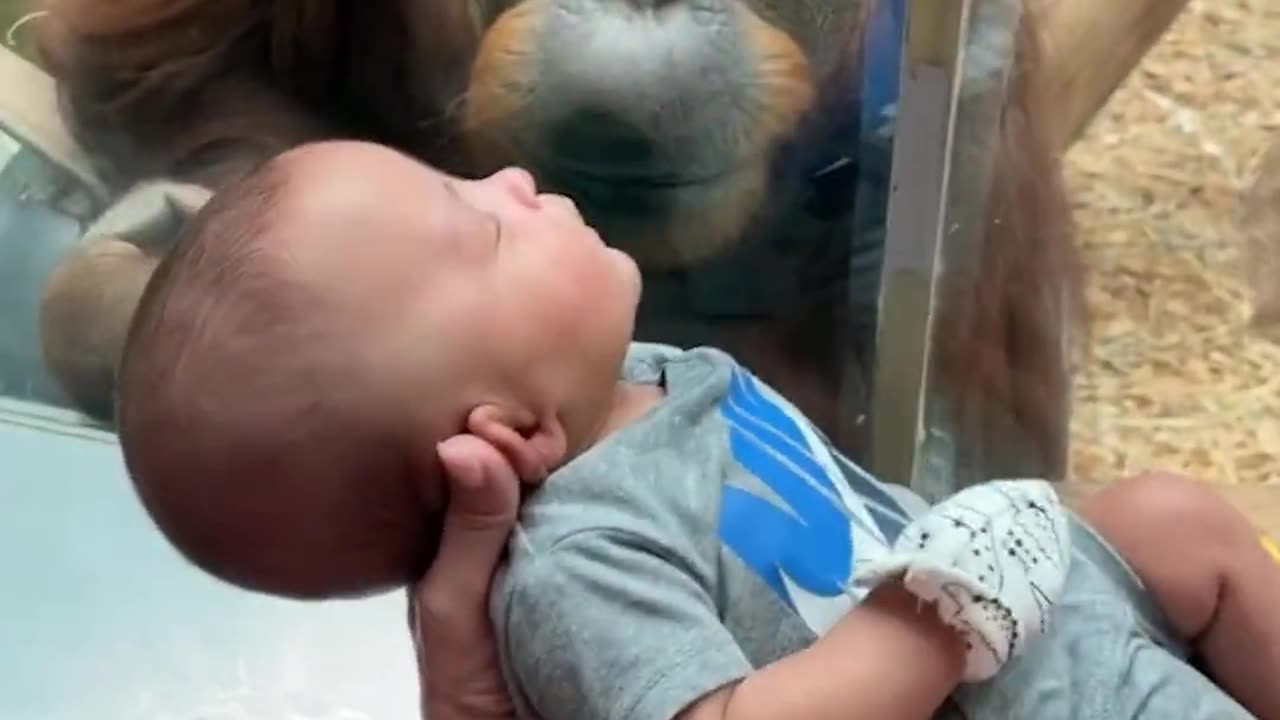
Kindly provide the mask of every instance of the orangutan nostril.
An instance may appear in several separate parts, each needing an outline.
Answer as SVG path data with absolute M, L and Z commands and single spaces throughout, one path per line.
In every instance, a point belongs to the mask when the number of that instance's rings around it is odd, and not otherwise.
M 676 4 L 678 0 L 628 0 L 628 3 L 635 8 L 643 10 L 652 10 L 659 9 Z

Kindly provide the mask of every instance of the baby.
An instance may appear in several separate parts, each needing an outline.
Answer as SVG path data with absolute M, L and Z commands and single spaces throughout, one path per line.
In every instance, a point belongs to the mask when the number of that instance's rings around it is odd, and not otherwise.
M 141 499 L 162 531 L 194 564 L 243 587 L 295 597 L 351 596 L 392 588 L 418 576 L 432 559 L 444 504 L 438 446 L 462 434 L 473 435 L 499 449 L 530 487 L 505 571 L 495 582 L 491 609 L 513 695 L 522 713 L 557 719 L 925 718 L 940 710 L 973 718 L 1246 718 L 1252 716 L 1184 661 L 1194 649 L 1218 681 L 1260 718 L 1280 718 L 1280 633 L 1273 617 L 1280 579 L 1245 521 L 1211 495 L 1175 484 L 1169 496 L 1195 498 L 1188 511 L 1143 487 L 1109 490 L 1077 516 L 1063 512 L 1044 483 L 1010 481 L 972 488 L 933 508 L 902 488 L 879 483 L 841 456 L 791 405 L 720 351 L 631 344 L 641 277 L 629 257 L 606 246 L 566 198 L 538 193 L 529 175 L 512 169 L 475 182 L 450 177 L 387 149 L 351 141 L 310 145 L 280 156 L 210 201 L 159 267 L 142 298 L 120 369 L 119 429 L 126 460 Z

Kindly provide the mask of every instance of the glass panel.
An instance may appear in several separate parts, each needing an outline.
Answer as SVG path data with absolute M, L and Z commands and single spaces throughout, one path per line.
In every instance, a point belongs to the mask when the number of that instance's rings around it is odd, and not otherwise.
M 513 163 L 532 169 L 544 190 L 569 194 L 606 239 L 639 259 L 646 276 L 636 337 L 686 346 L 708 344 L 725 348 L 791 399 L 847 452 L 864 458 L 876 325 L 892 123 L 903 9 L 899 0 L 879 4 L 870 19 L 866 58 L 854 36 L 867 20 L 864 0 L 809 5 L 762 0 L 709 10 L 695 3 L 677 5 L 646 21 L 625 3 L 602 4 L 598 15 L 575 19 L 573 13 L 548 13 L 533 62 L 516 62 L 515 38 L 496 28 L 522 28 L 541 5 L 504 2 L 491 4 L 483 22 L 495 28 L 479 48 L 466 97 L 452 134 L 429 122 L 402 127 L 380 116 L 389 101 L 404 101 L 402 88 L 381 98 L 366 80 L 324 88 L 335 102 L 360 106 L 353 123 L 370 121 L 367 134 L 399 145 L 459 175 L 478 176 Z M 99 148 L 117 189 L 143 176 L 136 157 L 190 179 L 216 185 L 275 139 L 297 131 L 283 107 L 249 105 L 248 110 L 264 113 L 263 126 L 248 125 L 234 102 L 196 109 L 197 102 L 130 110 L 124 98 L 101 113 L 135 120 L 132 126 L 112 128 Z M 603 43 L 598 29 L 616 25 L 628 29 L 627 43 Z M 441 111 L 436 97 L 422 96 L 418 113 Z M 183 142 L 208 136 L 215 139 L 185 151 Z M 241 133 L 255 142 L 238 144 L 223 133 Z M 717 11 L 732 22 L 715 22 Z
M 549 19 L 566 50 L 541 46 L 534 52 L 544 59 L 528 102 L 513 123 L 514 100 L 501 93 L 503 74 L 529 72 L 505 65 L 502 45 L 482 49 L 481 72 L 472 75 L 472 130 L 480 174 L 514 162 L 532 169 L 545 189 L 570 195 L 605 239 L 636 257 L 646 271 L 637 338 L 687 346 L 706 344 L 726 349 L 790 399 L 855 458 L 865 455 L 870 360 L 873 356 L 885 194 L 891 133 L 878 123 L 885 102 L 892 102 L 893 73 L 865 70 L 862 54 L 845 51 L 862 13 L 862 2 L 826 2 L 821 36 L 808 5 L 785 2 L 724 4 L 733 21 L 722 26 L 700 20 L 696 4 L 680 5 L 642 22 L 621 4 L 594 20 Z M 872 20 L 885 42 L 868 50 L 896 67 L 899 4 L 883 3 Z M 597 21 L 626 27 L 635 40 L 611 48 L 596 39 Z M 729 55 L 714 49 L 740 46 L 735 33 L 760 33 Z M 595 59 L 592 73 L 582 73 L 583 53 Z M 670 52 L 631 57 L 670 45 Z M 608 68 L 627 67 L 625 81 Z
M 0 394 L 61 406 L 69 405 L 46 371 L 41 353 L 38 319 L 38 309 L 45 282 L 62 257 L 77 243 L 93 203 L 87 190 L 69 174 L 40 153 L 9 135 L 0 126 L 0 329 Z
M 1036 92 L 1034 31 L 1016 0 L 911 0 L 888 225 L 875 408 L 875 468 L 882 476 L 908 483 L 935 499 L 966 485 L 998 477 L 1065 477 L 1070 400 L 1068 376 L 1073 290 L 1069 207 L 1043 104 Z
M 904 4 L 886 1 L 872 16 L 873 41 L 853 52 L 866 4 L 860 0 L 804 4 L 764 0 L 732 6 L 730 22 L 719 22 L 695 2 L 644 19 L 627 3 L 601 4 L 599 15 L 573 24 L 574 13 L 546 13 L 551 27 L 536 49 L 542 62 L 515 62 L 511 47 L 482 47 L 462 128 L 474 153 L 455 152 L 439 126 L 419 119 L 441 109 L 404 82 L 376 98 L 383 68 L 354 68 L 349 82 L 330 75 L 319 89 L 308 67 L 298 93 L 331 92 L 332 122 L 370 122 L 360 133 L 398 145 L 459 175 L 478 176 L 510 163 L 530 167 L 544 190 L 569 193 L 606 239 L 637 257 L 647 274 L 637 336 L 684 345 L 709 344 L 728 349 L 794 401 L 843 448 L 864 456 L 893 126 Z M 132 495 L 112 437 L 85 425 L 55 388 L 41 362 L 37 310 L 46 279 L 102 208 L 68 199 L 98 192 L 82 158 L 60 146 L 62 135 L 34 133 L 52 109 L 52 96 L 33 92 L 50 107 L 31 107 L 23 85 L 6 95 L 37 122 L 7 129 L 0 201 L 0 283 L 4 290 L 0 401 L 0 507 L 17 508 L 22 521 L 0 524 L 4 566 L 17 568 L 19 590 L 0 597 L 0 609 L 31 620 L 0 655 L 0 716 L 131 717 L 144 713 L 190 716 L 246 709 L 251 716 L 409 717 L 418 698 L 399 597 L 351 604 L 294 604 L 232 589 L 189 567 L 155 530 Z M 119 113 L 132 124 L 106 129 L 90 152 L 115 192 L 161 175 L 216 186 L 295 128 L 285 102 L 165 103 L 163 93 L 131 111 L 122 99 L 97 117 Z M 518 23 L 521 3 L 492 2 L 485 23 Z M 504 95 L 515 86 L 535 82 L 543 95 Z M 196 22 L 190 39 L 222 31 Z M 492 44 L 519 37 L 493 30 Z M 2 20 L 22 15 L 10 1 Z M 84 614 L 83 597 L 93 597 L 94 613 Z M 127 57 L 142 49 L 129 37 Z
M 952 143 L 939 149 L 945 61 L 935 62 L 934 104 L 906 111 L 928 73 L 905 72 L 887 251 L 888 263 L 877 386 L 875 469 L 938 495 L 970 483 L 998 476 L 1044 475 L 1100 482 L 1157 467 L 1187 472 L 1224 485 L 1269 483 L 1280 477 L 1280 402 L 1270 389 L 1276 375 L 1277 259 L 1280 255 L 1280 138 L 1276 131 L 1280 95 L 1253 69 L 1280 59 L 1277 6 L 1264 2 L 1214 3 L 1174 0 L 1123 4 L 1032 3 L 1044 41 L 1043 54 L 1028 55 L 1016 27 L 1015 3 L 973 0 L 960 66 Z M 894 296 L 899 263 L 916 266 L 915 288 Z M 1072 296 L 1086 288 L 1089 335 L 1080 334 Z M 935 266 L 920 233 L 938 231 L 942 242 Z M 917 368 L 902 361 L 927 344 L 930 363 Z M 1009 293 L 1003 318 L 986 312 L 1000 293 Z M 1068 187 L 1059 186 L 1058 147 L 1065 148 Z M 1018 111 L 1039 106 L 1055 114 L 1037 118 Z M 1085 270 L 1081 286 L 1070 277 L 1077 264 Z M 914 318 L 933 318 L 927 334 Z M 912 6 L 922 12 L 936 4 L 921 0 Z M 903 325 L 892 312 L 915 313 Z M 1068 208 L 1077 227 L 1068 233 Z M 952 181 L 938 192 L 940 175 Z
M 31 420 L 37 413 L 14 401 L 0 401 L 0 565 L 6 577 L 0 610 L 8 619 L 0 649 L 0 717 L 50 720 L 161 718 L 306 718 L 346 720 L 417 717 L 418 688 L 402 595 L 395 594 L 358 602 L 298 603 L 245 592 L 214 580 L 187 564 L 157 532 L 136 500 L 121 463 L 119 449 L 109 435 L 91 430 L 72 436 Z

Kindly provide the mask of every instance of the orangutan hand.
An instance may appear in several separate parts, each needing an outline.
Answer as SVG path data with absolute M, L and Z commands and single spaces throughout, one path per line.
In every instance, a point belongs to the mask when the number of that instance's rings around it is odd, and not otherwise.
M 516 517 L 521 488 L 514 468 L 494 447 L 472 435 L 457 435 L 440 444 L 438 451 L 446 471 L 450 497 L 438 555 L 425 577 L 410 590 L 410 622 L 415 642 L 423 692 L 422 709 L 431 720 L 506 720 L 514 717 L 514 709 L 500 670 L 493 630 L 488 613 L 488 592 Z

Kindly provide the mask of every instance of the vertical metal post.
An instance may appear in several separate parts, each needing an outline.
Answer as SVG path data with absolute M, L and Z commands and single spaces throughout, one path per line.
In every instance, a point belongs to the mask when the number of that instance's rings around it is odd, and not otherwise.
M 947 474 L 921 472 L 927 430 L 931 343 L 936 293 L 948 223 L 948 202 L 958 97 L 972 0 L 908 0 L 907 26 L 895 136 L 881 290 L 872 404 L 872 442 L 870 462 L 873 472 L 886 480 L 909 485 L 932 500 L 955 489 L 931 480 Z

